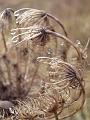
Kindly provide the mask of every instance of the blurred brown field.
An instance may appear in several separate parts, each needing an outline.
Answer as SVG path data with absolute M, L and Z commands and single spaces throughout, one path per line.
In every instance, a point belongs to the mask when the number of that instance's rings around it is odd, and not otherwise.
M 90 0 L 0 0 L 0 11 L 4 10 L 6 8 L 11 8 L 16 10 L 23 7 L 28 7 L 32 8 L 41 9 L 45 10 L 57 17 L 63 22 L 65 27 L 69 34 L 69 37 L 75 40 L 80 40 L 84 47 L 87 41 L 89 37 L 90 39 Z M 86 102 L 83 108 L 79 113 L 75 115 L 71 118 L 67 119 L 70 120 L 90 120 L 90 79 L 89 81 L 90 75 L 90 66 L 88 65 L 87 70 L 85 74 L 85 78 L 86 84 L 85 88 L 86 90 Z M 89 43 L 88 54 L 88 64 L 90 63 L 90 55 L 89 53 L 90 49 L 90 45 Z

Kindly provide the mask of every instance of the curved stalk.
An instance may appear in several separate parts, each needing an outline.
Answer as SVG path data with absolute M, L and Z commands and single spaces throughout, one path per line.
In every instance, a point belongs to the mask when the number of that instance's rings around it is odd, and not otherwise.
M 64 26 L 60 20 L 54 16 L 48 13 L 47 12 L 47 16 L 48 16 L 54 20 L 60 25 L 63 30 L 66 37 L 69 35 L 67 33 Z
M 53 35 L 62 39 L 66 41 L 74 47 L 77 52 L 80 59 L 82 61 L 81 53 L 80 52 L 76 45 L 68 38 L 67 37 L 62 35 L 59 33 L 48 30 L 46 30 L 46 33 L 49 34 Z

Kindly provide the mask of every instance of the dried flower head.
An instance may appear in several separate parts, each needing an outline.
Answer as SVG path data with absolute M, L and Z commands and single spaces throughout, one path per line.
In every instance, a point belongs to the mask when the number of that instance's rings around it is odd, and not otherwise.
M 45 11 L 28 8 L 25 8 L 15 11 L 11 9 L 7 9 L 1 13 L 2 23 L 7 22 L 10 23 L 14 17 L 15 22 L 15 26 L 11 30 L 12 38 L 8 37 L 9 39 L 9 44 L 7 44 L 4 33 L 2 30 L 3 42 L 5 50 L 0 55 L 0 100 L 1 98 L 0 106 L 2 115 L 6 120 L 10 119 L 20 120 L 24 120 L 28 119 L 33 120 L 44 120 L 51 119 L 55 118 L 56 120 L 61 119 L 67 118 L 67 117 L 71 116 L 81 109 L 84 103 L 85 99 L 84 81 L 83 76 L 84 69 L 81 65 L 86 62 L 86 57 L 85 57 L 88 44 L 86 46 L 84 50 L 71 40 L 69 39 L 66 31 L 62 23 L 55 17 L 50 14 L 45 12 Z M 76 60 L 73 65 L 73 62 L 68 60 L 68 55 L 70 47 L 75 51 L 76 56 Z M 59 25 L 63 30 L 65 35 L 58 33 L 56 28 L 51 23 L 51 19 Z M 1 24 L 1 31 L 2 29 L 4 24 Z M 3 110 L 6 111 L 3 115 Z M 5 104 L 6 106 L 8 108 L 5 108 Z

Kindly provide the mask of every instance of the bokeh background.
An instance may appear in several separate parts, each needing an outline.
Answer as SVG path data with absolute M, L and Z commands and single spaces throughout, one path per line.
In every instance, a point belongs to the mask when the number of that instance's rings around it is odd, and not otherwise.
M 33 8 L 46 10 L 47 12 L 51 13 L 55 16 L 59 18 L 64 24 L 65 27 L 68 32 L 70 37 L 76 40 L 80 40 L 84 47 L 87 41 L 89 37 L 90 39 L 90 0 L 0 0 L 0 11 L 4 10 L 6 8 L 11 8 L 15 10 L 19 9 L 23 7 L 28 7 Z M 72 117 L 67 119 L 70 120 L 90 120 L 90 64 L 89 66 L 90 60 L 90 52 L 89 54 L 90 49 L 90 45 L 89 43 L 88 54 L 88 63 L 87 70 L 85 74 L 85 80 L 86 86 L 85 84 L 86 96 L 86 101 L 84 106 L 83 109 Z

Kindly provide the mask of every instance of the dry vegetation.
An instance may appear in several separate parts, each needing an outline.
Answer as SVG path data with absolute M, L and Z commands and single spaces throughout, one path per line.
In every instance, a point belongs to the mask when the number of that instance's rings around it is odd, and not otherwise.
M 59 112 L 61 111 L 59 118 L 60 119 L 77 111 L 83 106 L 84 99 L 82 99 L 86 97 L 85 103 L 83 108 L 78 113 L 71 117 L 65 119 L 70 120 L 89 120 L 90 118 L 90 87 L 89 83 L 90 73 L 89 65 L 87 70 L 83 71 L 83 76 L 79 75 L 78 79 L 84 78 L 82 83 L 84 86 L 84 81 L 85 79 L 85 84 L 84 88 L 86 93 L 85 97 L 83 96 L 85 91 L 81 91 L 82 87 L 78 86 L 79 90 L 75 88 L 75 92 L 70 85 L 71 84 L 69 80 L 59 83 L 59 79 L 63 79 L 66 78 L 68 69 L 71 72 L 73 69 L 75 74 L 76 74 L 78 70 L 83 69 L 82 66 L 83 66 L 82 62 L 77 61 L 78 55 L 77 53 L 81 54 L 84 49 L 81 44 L 81 43 L 85 46 L 89 37 L 90 25 L 90 0 L 20 0 L 16 1 L 12 0 L 0 0 L 0 11 L 5 12 L 4 8 L 10 7 L 15 10 L 8 9 L 8 16 L 1 13 L 0 24 L 0 82 L 0 96 L 1 102 L 0 100 L 1 112 L 1 120 L 4 118 L 4 120 L 17 119 L 22 116 L 21 120 L 22 119 L 32 119 L 31 114 L 37 117 L 33 119 L 43 120 L 44 118 L 48 119 L 48 116 L 53 116 Z M 61 21 L 59 24 L 62 26 L 61 29 L 55 21 L 48 17 L 48 19 L 44 21 L 44 19 L 40 15 L 44 12 L 46 15 L 46 12 L 41 10 L 41 11 L 36 10 L 30 13 L 26 10 L 27 16 L 23 13 L 26 11 L 13 11 L 24 7 L 30 7 L 45 10 L 55 15 L 51 17 L 58 16 L 59 20 L 61 20 L 66 28 L 62 29 L 63 25 L 61 25 Z M 73 43 L 79 50 L 75 50 L 71 44 L 66 40 L 62 40 L 58 37 L 65 37 L 69 39 L 71 38 Z M 42 96 L 38 101 L 37 97 L 41 95 L 42 91 L 49 94 L 49 98 L 45 95 L 43 96 L 44 100 L 42 105 L 41 104 Z M 57 105 L 53 108 L 57 108 L 57 113 L 55 111 L 46 113 L 47 107 L 52 109 L 53 105 Z M 58 91 L 56 92 L 58 89 L 57 85 L 61 87 L 60 92 L 63 86 L 65 86 L 65 91 L 58 94 L 57 95 Z M 42 112 L 37 110 L 36 108 L 41 108 L 39 107 L 43 106 L 44 112 L 44 116 Z M 53 63 L 53 60 L 56 66 L 52 69 L 51 63 Z M 56 34 L 46 34 L 48 30 Z M 88 60 L 86 62 L 90 62 L 90 56 L 88 51 Z M 84 57 L 86 60 L 87 55 L 86 50 L 85 51 Z M 34 104 L 34 114 L 31 110 Z M 16 14 L 19 13 L 20 17 L 16 18 Z M 77 101 L 76 103 L 74 97 L 76 94 Z M 31 28 L 37 21 L 38 24 Z M 37 36 L 37 38 L 33 38 L 33 40 L 30 38 Z M 62 106 L 67 106 L 73 104 L 66 108 Z M 45 33 L 39 31 L 43 31 L 43 27 Z M 37 95 L 38 91 L 41 94 Z M 33 17 L 29 19 L 30 15 Z M 57 33 L 61 33 L 58 36 Z M 48 84 L 51 86 L 48 88 Z M 56 90 L 52 89 L 56 87 Z M 90 45 L 88 50 L 90 50 Z M 71 80 L 71 76 L 69 79 Z M 78 83 L 76 79 L 76 83 Z M 46 100 L 48 101 L 46 104 Z M 40 101 L 40 105 L 38 105 Z M 18 117 L 16 117 L 18 113 Z M 59 21 L 56 19 L 57 22 Z M 36 26 L 39 25 L 40 27 Z M 78 58 L 82 59 L 81 57 Z M 59 108 L 55 107 L 58 106 Z M 38 20 L 41 19 L 41 21 Z M 67 35 L 68 32 L 68 37 Z M 43 38 L 43 43 L 42 41 Z M 19 42 L 22 41 L 24 42 Z M 81 70 L 80 73 L 81 75 Z M 49 100 L 46 99 L 51 99 Z
M 0 22 L 0 28 L 2 43 L 1 41 L 0 62 L 0 107 L 1 119 L 10 120 L 14 119 L 17 120 L 48 120 L 52 119 L 59 120 L 71 116 L 77 112 L 81 109 L 84 103 L 85 99 L 84 76 L 86 66 L 87 54 L 87 48 L 89 44 L 89 39 L 87 43 L 83 48 L 79 41 L 74 41 L 69 38 L 66 30 L 64 26 L 59 19 L 48 13 L 42 10 L 33 9 L 27 8 L 20 9 L 16 11 L 12 10 L 10 7 L 1 12 Z M 72 53 L 70 52 L 72 49 Z

